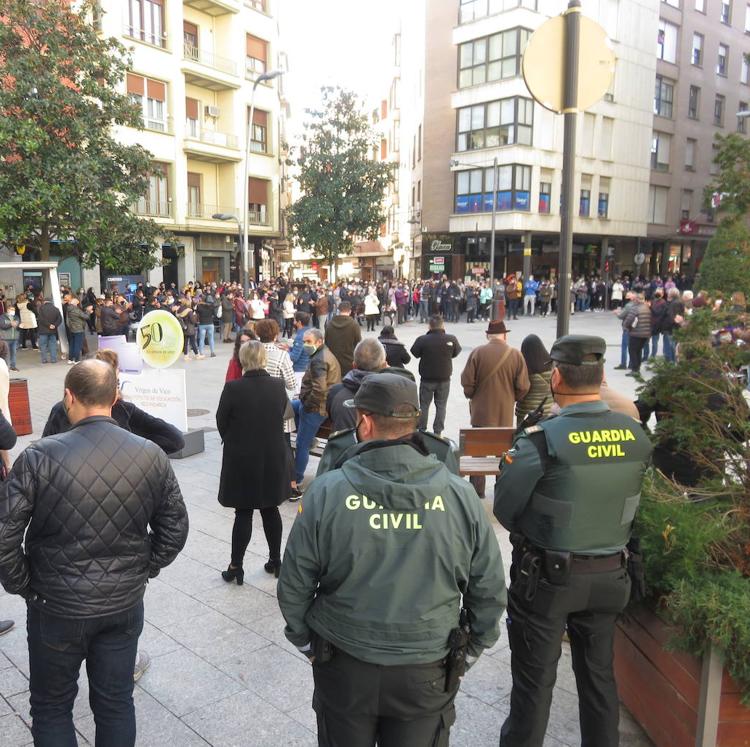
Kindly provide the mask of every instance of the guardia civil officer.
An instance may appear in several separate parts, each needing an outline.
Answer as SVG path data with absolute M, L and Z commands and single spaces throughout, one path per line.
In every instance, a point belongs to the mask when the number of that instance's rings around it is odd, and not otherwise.
M 317 477 L 305 494 L 287 544 L 278 586 L 278 600 L 287 624 L 286 637 L 312 659 L 315 685 L 313 705 L 317 715 L 319 745 L 326 747 L 370 747 L 377 742 L 382 747 L 445 747 L 455 715 L 453 702 L 458 688 L 462 653 L 470 663 L 499 638 L 498 624 L 506 603 L 502 561 L 495 536 L 471 485 L 452 474 L 425 446 L 416 429 L 420 410 L 416 384 L 403 376 L 385 373 L 366 377 L 350 404 L 356 408 L 359 449 L 339 467 Z M 462 606 L 466 625 L 458 627 Z
M 508 606 L 508 625 L 513 681 L 510 713 L 501 730 L 500 747 L 541 747 L 545 736 L 563 633 L 567 626 L 579 698 L 579 716 L 583 747 L 615 747 L 618 743 L 619 705 L 612 667 L 615 619 L 629 601 L 631 583 L 626 568 L 625 549 L 639 502 L 642 479 L 651 454 L 650 440 L 635 419 L 610 410 L 600 397 L 606 341 L 598 337 L 571 335 L 560 338 L 549 352 L 554 365 L 551 381 L 552 394 L 561 409 L 558 415 L 523 431 L 505 457 L 495 490 L 494 514 L 510 532 L 514 550 Z

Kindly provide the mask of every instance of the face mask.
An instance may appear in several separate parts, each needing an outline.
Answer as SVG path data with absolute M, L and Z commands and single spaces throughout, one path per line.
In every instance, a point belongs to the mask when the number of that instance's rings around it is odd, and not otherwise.
M 304 345 L 303 343 L 303 348 L 306 353 L 311 356 L 312 355 L 316 352 L 317 348 L 314 344 L 309 344 L 305 343 Z
M 363 421 L 362 417 L 360 420 L 356 423 L 354 433 L 356 440 L 356 441 L 361 443 L 364 440 L 360 437 L 359 432 L 359 428 Z

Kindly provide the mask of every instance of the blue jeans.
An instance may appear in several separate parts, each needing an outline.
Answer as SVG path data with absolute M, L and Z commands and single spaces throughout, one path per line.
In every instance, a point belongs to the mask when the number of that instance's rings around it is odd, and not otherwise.
M 49 357 L 52 363 L 56 363 L 57 359 L 57 337 L 53 334 L 40 334 L 38 342 L 41 356 L 42 363 L 47 363 L 47 354 L 49 351 Z
M 419 305 L 420 321 L 422 323 L 427 323 L 429 316 L 429 300 L 421 300 Z
M 655 358 L 657 354 L 658 350 L 659 335 L 658 333 L 651 336 L 651 348 L 650 357 Z
M 84 336 L 84 332 L 77 332 L 75 333 L 70 333 L 70 337 L 69 344 L 70 344 L 69 359 L 73 361 L 80 361 L 83 346 Z
M 18 342 L 17 338 L 16 340 L 6 340 L 6 344 L 8 345 L 10 362 L 9 363 L 11 369 L 16 369 L 16 357 Z
M 310 448 L 320 426 L 326 418 L 317 412 L 306 412 L 300 400 L 293 400 L 292 405 L 294 410 L 297 429 L 295 452 L 295 479 L 298 485 L 302 483 L 309 460 L 309 454 Z
M 200 355 L 204 354 L 204 347 L 205 333 L 208 332 L 208 341 L 211 354 L 214 354 L 214 324 L 200 324 L 198 327 L 198 345 Z
M 662 333 L 663 341 L 663 354 L 666 361 L 674 363 L 675 361 L 675 347 L 673 339 L 671 334 L 667 333 Z
M 30 678 L 30 698 L 33 736 L 35 747 L 74 747 L 77 743 L 72 714 L 81 664 L 85 658 L 90 691 L 89 700 L 96 724 L 96 747 L 134 747 L 136 735 L 136 725 L 132 694 L 134 685 L 133 674 L 137 651 L 138 639 L 143 627 L 143 602 L 139 603 L 128 610 L 95 618 L 66 618 L 52 615 L 29 603 L 27 614 Z
M 623 368 L 628 366 L 628 353 L 629 335 L 627 331 L 623 331 L 621 339 L 621 359 L 620 364 Z

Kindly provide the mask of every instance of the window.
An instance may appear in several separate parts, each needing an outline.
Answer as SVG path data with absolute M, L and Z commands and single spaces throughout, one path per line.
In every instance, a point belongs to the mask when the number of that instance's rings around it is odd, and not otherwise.
M 493 183 L 493 168 L 475 169 L 457 172 L 455 186 L 455 213 L 491 212 L 493 207 L 493 194 L 496 201 L 496 209 L 500 211 L 509 211 L 513 210 L 528 211 L 530 207 L 531 166 L 512 164 L 498 167 L 498 184 L 495 190 Z
M 549 214 L 551 210 L 551 198 L 552 186 L 551 182 L 543 182 L 540 182 L 540 184 L 538 211 L 541 214 Z
M 720 43 L 718 47 L 718 53 L 716 70 L 716 74 L 726 77 L 728 70 L 728 64 L 729 46 Z
M 268 145 L 268 112 L 255 108 L 253 112 L 252 134 L 250 148 L 253 152 L 266 154 L 269 152 Z
M 658 171 L 668 171 L 670 162 L 671 135 L 659 132 L 654 132 L 652 136 L 651 161 L 651 169 Z
M 688 117 L 691 119 L 698 120 L 700 111 L 700 93 L 701 89 L 696 86 L 692 85 L 689 87 L 688 108 Z
M 691 59 L 692 65 L 701 67 L 703 63 L 704 36 L 696 32 L 693 35 Z
M 720 18 L 721 22 L 727 25 L 731 25 L 731 0 L 722 0 L 721 5 L 720 14 Z
M 706 0 L 695 0 L 695 10 L 702 13 L 705 13 L 705 4 Z
M 245 0 L 245 3 L 255 10 L 265 13 L 266 11 L 266 0 Z
M 598 201 L 597 214 L 600 219 L 607 219 L 608 217 L 610 182 L 609 178 L 601 177 L 600 181 Z
M 268 42 L 257 37 L 247 34 L 246 37 L 246 72 L 254 75 L 258 75 L 266 72 L 267 68 L 268 50 Z
M 202 217 L 203 208 L 201 200 L 201 175 L 198 173 L 187 172 L 188 200 L 188 217 Z
M 412 152 L 412 168 L 413 170 L 416 166 L 416 133 L 413 137 Z
M 596 115 L 589 112 L 584 112 L 583 117 L 583 124 L 580 142 L 580 146 L 579 151 L 582 156 L 589 158 L 594 158 L 594 136 L 596 120 Z
M 683 189 L 681 193 L 680 216 L 682 220 L 689 220 L 691 212 L 693 199 L 693 190 Z
M 737 132 L 742 134 L 746 134 L 746 128 L 747 116 L 741 116 L 743 113 L 748 111 L 748 103 L 740 101 L 738 106 L 737 125 Z
M 590 189 L 580 189 L 579 210 L 579 217 L 590 217 L 590 213 L 591 193 Z
M 614 118 L 608 117 L 602 117 L 600 137 L 598 142 L 599 158 L 603 160 L 612 160 L 613 133 L 614 125 Z
M 742 55 L 741 66 L 740 83 L 747 85 L 750 81 L 750 62 L 744 53 Z
M 185 101 L 186 115 L 186 135 L 190 137 L 199 137 L 200 129 L 199 115 L 200 109 L 200 101 L 194 98 L 186 97 Z
M 678 27 L 660 18 L 657 36 L 657 58 L 672 63 L 676 62 Z
M 417 141 L 417 160 L 421 162 L 422 156 L 422 124 L 419 124 L 418 128 Z
M 421 180 L 418 180 L 417 185 L 417 207 L 421 206 L 421 199 L 422 195 Z
M 466 23 L 491 15 L 515 8 L 522 7 L 537 11 L 537 0 L 461 0 L 459 11 L 459 23 Z
M 668 192 L 668 188 L 651 185 L 649 189 L 648 218 L 648 223 L 662 224 L 666 224 L 666 212 Z
M 250 177 L 248 185 L 248 218 L 249 222 L 257 225 L 267 225 L 267 217 L 268 189 L 269 184 L 268 180 Z
M 685 156 L 684 161 L 685 169 L 691 171 L 695 170 L 695 160 L 696 156 L 697 140 L 690 138 L 686 140 Z
M 525 98 L 515 97 L 464 108 L 458 110 L 458 126 L 457 151 L 461 152 L 471 150 L 514 144 L 532 145 L 533 101 Z
M 166 36 L 164 32 L 164 17 L 163 0 L 127 0 L 127 19 L 125 32 L 128 37 L 163 48 L 166 44 Z
M 133 102 L 141 108 L 142 115 L 145 128 L 162 132 L 168 132 L 168 124 L 166 100 L 166 84 L 162 82 L 134 74 L 128 73 L 126 82 L 128 94 Z
M 152 172 L 148 178 L 148 184 L 146 194 L 137 201 L 135 209 L 138 214 L 169 218 L 171 205 L 169 196 L 168 171 L 168 163 L 154 163 Z
M 184 21 L 183 22 L 183 33 L 184 55 L 186 59 L 199 60 L 199 38 L 198 27 L 194 24 Z
M 744 29 L 746 33 L 750 33 L 750 5 L 747 5 L 746 8 L 745 20 Z
M 507 30 L 503 32 L 462 44 L 459 48 L 459 89 L 487 82 L 515 77 L 520 74 L 520 66 L 522 53 L 531 32 L 521 27 Z
M 714 116 L 713 120 L 715 125 L 723 127 L 724 122 L 725 102 L 725 96 L 717 94 L 715 98 L 714 112 Z
M 674 81 L 667 79 L 660 75 L 656 75 L 654 106 L 654 114 L 666 118 L 672 118 L 673 110 Z

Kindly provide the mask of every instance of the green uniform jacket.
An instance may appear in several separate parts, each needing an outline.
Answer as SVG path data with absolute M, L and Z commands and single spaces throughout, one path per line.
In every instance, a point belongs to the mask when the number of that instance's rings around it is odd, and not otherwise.
M 468 611 L 471 628 L 470 652 L 475 656 L 499 638 L 499 621 L 507 601 L 503 567 L 496 537 L 472 486 L 453 474 L 432 455 L 425 456 L 411 445 L 395 442 L 379 442 L 345 462 L 344 466 L 316 478 L 305 494 L 287 544 L 278 585 L 278 602 L 287 623 L 285 635 L 297 647 L 305 647 L 314 631 L 351 656 L 372 663 L 388 665 L 436 662 L 447 654 L 450 629 L 457 627 L 461 602 Z
M 356 439 L 356 429 L 346 429 L 338 432 L 329 437 L 324 451 L 320 459 L 316 475 L 319 476 L 336 468 L 336 464 L 343 464 L 343 461 L 352 457 L 359 451 L 362 446 Z M 428 432 L 421 432 L 420 435 L 427 450 L 446 466 L 452 474 L 459 475 L 459 462 L 456 449 L 452 441 Z

